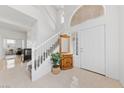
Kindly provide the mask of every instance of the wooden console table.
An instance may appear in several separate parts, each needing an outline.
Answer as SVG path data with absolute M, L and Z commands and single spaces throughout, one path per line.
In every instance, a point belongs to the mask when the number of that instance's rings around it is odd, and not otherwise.
M 73 68 L 73 54 L 66 53 L 62 53 L 61 56 L 61 62 L 60 66 L 62 70 L 70 69 Z

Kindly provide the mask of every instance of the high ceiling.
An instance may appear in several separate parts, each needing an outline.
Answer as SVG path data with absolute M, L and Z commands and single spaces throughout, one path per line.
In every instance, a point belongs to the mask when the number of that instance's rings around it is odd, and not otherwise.
M 30 16 L 18 11 L 15 9 L 6 5 L 2 5 L 4 6 L 0 6 L 0 28 L 5 28 L 13 30 L 26 31 L 26 32 L 30 30 L 32 26 L 36 21 L 36 19 L 35 19 Z M 49 11 L 46 12 L 49 12 L 51 16 L 50 16 L 53 21 L 56 21 L 56 16 L 54 15 L 59 14 L 63 11 L 64 7 L 63 5 L 50 5 L 45 9 L 50 8 L 51 8 L 53 12 Z M 43 6 L 39 5 L 34 6 L 38 9 L 42 9 Z M 57 13 L 58 12 L 60 13 Z
M 53 8 L 55 8 L 55 10 L 59 11 L 64 9 L 64 5 L 52 5 Z
M 24 31 L 28 31 L 32 25 L 35 21 L 35 19 L 31 18 L 31 17 L 24 14 L 14 9 L 9 7 L 10 6 L 0 6 L 0 27 L 4 28 L 2 27 L 14 30 Z

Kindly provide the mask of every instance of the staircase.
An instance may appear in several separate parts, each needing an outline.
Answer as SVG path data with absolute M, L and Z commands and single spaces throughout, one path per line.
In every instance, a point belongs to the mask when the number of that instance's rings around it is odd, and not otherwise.
M 32 81 L 39 79 L 41 77 L 47 73 L 51 71 L 51 67 L 52 65 L 50 59 L 51 52 L 52 53 L 59 50 L 56 49 L 58 49 L 59 41 L 60 32 L 51 37 L 46 41 L 37 47 L 32 48 L 32 59 L 31 63 L 32 62 L 31 77 Z

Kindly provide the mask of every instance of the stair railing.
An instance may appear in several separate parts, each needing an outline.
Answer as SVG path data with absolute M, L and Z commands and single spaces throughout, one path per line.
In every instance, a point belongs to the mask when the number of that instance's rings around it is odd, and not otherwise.
M 36 70 L 35 71 L 41 66 L 44 61 L 45 63 L 45 61 L 57 47 L 59 43 L 59 40 L 60 32 L 51 37 L 40 45 L 36 47 L 32 48 L 32 69 Z

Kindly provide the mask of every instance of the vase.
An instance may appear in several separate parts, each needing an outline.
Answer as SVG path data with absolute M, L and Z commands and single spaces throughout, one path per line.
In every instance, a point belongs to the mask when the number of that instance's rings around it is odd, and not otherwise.
M 52 71 L 52 73 L 56 75 L 60 73 L 61 71 L 60 67 L 56 67 L 54 68 L 53 66 Z

